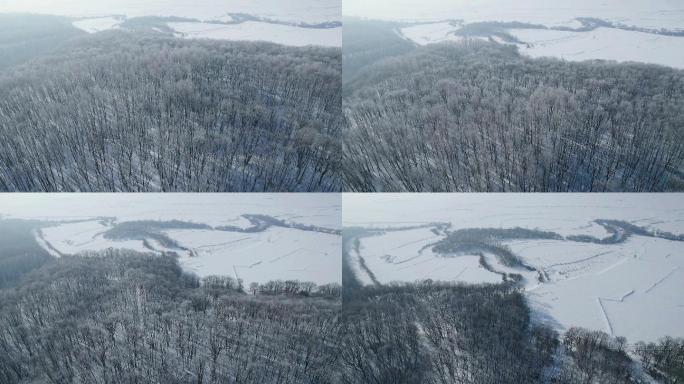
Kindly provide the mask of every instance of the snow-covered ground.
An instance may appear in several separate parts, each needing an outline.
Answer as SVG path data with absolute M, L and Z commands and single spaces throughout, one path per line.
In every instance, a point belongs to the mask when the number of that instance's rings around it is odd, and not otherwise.
M 622 62 L 638 62 L 663 65 L 684 70 L 684 37 L 662 35 L 637 31 L 601 27 L 590 31 L 564 31 L 544 29 L 509 29 L 504 31 L 522 42 L 516 44 L 522 54 L 532 57 L 555 57 L 570 61 L 607 60 Z M 460 26 L 447 22 L 417 24 L 399 29 L 400 36 L 419 45 L 424 45 L 452 41 L 461 41 L 466 38 L 457 34 Z M 504 41 L 498 36 L 471 36 L 475 39 L 492 39 L 501 44 L 511 44 Z
M 0 196 L 0 208 L 3 218 L 34 219 L 52 223 L 35 233 L 38 242 L 55 257 L 110 248 L 129 249 L 144 252 L 176 252 L 183 267 L 201 276 L 214 275 L 227 275 L 240 277 L 246 283 L 293 279 L 323 284 L 341 281 L 341 237 L 337 234 L 303 229 L 302 225 L 334 230 L 340 230 L 341 200 L 338 194 L 5 194 Z M 177 243 L 178 247 L 165 246 L 153 237 L 144 236 L 139 239 L 113 239 L 105 233 L 118 225 L 142 220 L 163 221 L 177 220 L 198 224 L 206 224 L 212 228 L 194 229 L 163 229 L 158 232 Z M 294 227 L 272 226 L 262 231 L 244 232 L 220 230 L 216 227 L 250 228 L 254 224 L 242 215 L 267 215 Z
M 204 21 L 219 20 L 230 13 L 240 13 L 283 21 L 316 23 L 340 20 L 341 5 L 339 0 L 295 0 L 291 1 L 273 0 L 195 0 L 191 1 L 183 0 L 104 0 L 3 0 L 0 4 L 0 12 L 15 13 L 38 13 L 76 17 L 99 17 L 107 15 L 124 15 L 129 18 L 142 16 L 183 17 L 197 19 Z
M 400 35 L 406 39 L 414 42 L 419 45 L 424 45 L 448 41 L 459 41 L 464 38 L 453 33 L 461 27 L 449 22 L 438 22 L 436 23 L 415 24 L 401 29 Z
M 684 329 L 681 320 L 684 316 L 684 243 L 636 236 L 625 244 L 598 247 L 597 252 L 578 253 L 564 264 L 551 267 L 547 270 L 555 274 L 549 283 L 541 284 L 528 291 L 531 304 L 543 313 L 549 313 L 564 328 L 575 325 L 602 330 L 608 333 L 627 337 L 630 342 L 643 341 L 654 341 L 665 335 L 684 337 Z M 555 253 L 549 252 L 548 259 L 555 259 Z M 527 257 L 523 251 L 523 258 Z
M 110 17 L 107 17 L 90 18 L 74 21 L 73 24 L 76 27 L 85 31 L 89 33 L 95 33 L 106 30 L 118 28 L 123 20 L 121 18 L 108 16 Z
M 59 1 L 47 0 L 5 0 L 0 3 L 0 13 L 34 13 L 66 16 L 76 18 L 73 25 L 90 33 L 116 28 L 127 19 L 146 16 L 179 17 L 196 20 L 191 23 L 169 24 L 178 34 L 185 37 L 192 37 L 235 40 L 250 40 L 271 41 L 276 43 L 297 46 L 312 44 L 326 46 L 341 46 L 341 28 L 306 28 L 294 25 L 309 25 L 341 21 L 341 0 L 297 0 L 284 2 L 280 0 L 144 0 L 63 0 Z M 261 21 L 243 21 L 233 25 L 223 25 L 214 23 L 235 21 L 231 14 L 248 15 Z
M 585 234 L 597 236 L 608 235 L 604 228 L 591 221 L 599 218 L 608 218 L 629 221 L 637 225 L 672 231 L 684 232 L 684 194 L 632 194 L 628 193 L 612 194 L 518 194 L 511 193 L 466 194 L 421 194 L 399 193 L 367 194 L 344 193 L 343 198 L 343 225 L 383 228 L 442 222 L 452 223 L 451 230 L 476 227 L 491 228 L 541 228 L 558 233 L 563 236 Z
M 581 61 L 594 59 L 611 60 L 622 62 L 630 61 L 657 64 L 684 69 L 684 37 L 667 36 L 641 32 L 609 28 L 598 28 L 592 31 L 577 32 L 535 29 L 516 29 L 507 31 L 512 35 L 526 43 L 520 45 L 520 52 L 531 57 L 557 57 L 571 61 Z
M 461 23 L 443 21 L 434 23 L 421 23 L 410 25 L 399 30 L 399 35 L 403 38 L 419 45 L 425 45 L 446 42 L 458 42 L 470 39 L 488 40 L 488 38 L 479 36 L 465 37 L 454 33 L 461 28 Z
M 445 258 L 433 253 L 430 245 L 443 237 L 432 233 L 429 227 L 388 232 L 384 235 L 367 237 L 360 239 L 360 246 L 358 250 L 352 248 L 350 256 L 357 275 L 364 284 L 373 284 L 373 279 L 359 264 L 361 255 L 367 268 L 373 273 L 373 277 L 380 283 L 388 283 L 394 281 L 412 281 L 429 279 L 447 281 L 460 281 L 468 283 L 497 283 L 502 281 L 501 276 L 485 269 L 480 265 L 478 256 L 470 255 L 454 258 Z
M 63 255 L 76 254 L 89 251 L 99 251 L 114 248 L 128 249 L 143 252 L 148 252 L 151 250 L 145 248 L 142 240 L 130 240 L 114 241 L 106 239 L 101 235 L 111 228 L 103 224 L 98 219 L 86 221 L 79 221 L 71 223 L 66 223 L 41 229 L 36 234 L 39 243 L 54 256 L 59 257 Z
M 119 221 L 154 220 L 159 221 L 178 220 L 202 223 L 212 226 L 232 225 L 245 228 L 250 226 L 250 222 L 239 215 L 248 214 L 264 214 L 291 222 L 331 228 L 340 228 L 341 201 L 339 195 L 320 193 L 299 194 L 295 193 L 241 193 L 219 194 L 178 193 L 170 194 L 107 193 L 85 194 L 59 193 L 61 194 L 0 194 L 0 214 L 5 218 L 17 218 L 56 221 L 57 220 L 77 220 L 101 217 L 116 217 Z
M 521 52 L 532 57 L 557 57 L 572 61 L 599 59 L 623 62 L 630 61 L 657 64 L 684 69 L 684 36 L 672 36 L 629 30 L 625 28 L 640 28 L 658 32 L 663 29 L 673 32 L 684 32 L 684 2 L 676 0 L 606 0 L 602 1 L 582 0 L 570 2 L 565 1 L 529 0 L 516 1 L 504 0 L 485 0 L 474 2 L 433 0 L 419 3 L 407 0 L 386 5 L 383 0 L 368 4 L 359 0 L 350 0 L 348 5 L 345 1 L 344 14 L 387 20 L 419 22 L 396 30 L 400 36 L 421 45 L 450 41 L 458 41 L 462 39 L 457 33 L 464 25 L 481 22 L 519 22 L 533 24 L 543 27 L 534 29 L 502 29 L 522 42 L 519 46 Z M 542 28 L 579 28 L 584 25 L 577 18 L 594 18 L 606 21 L 622 28 L 597 28 L 591 31 L 562 31 Z M 475 38 L 491 38 L 503 44 L 501 38 L 494 33 L 489 36 L 476 36 Z
M 679 319 L 684 316 L 684 243 L 634 234 L 625 241 L 617 244 L 601 244 L 572 241 L 567 236 L 586 235 L 598 238 L 607 238 L 611 234 L 594 220 L 607 219 L 624 221 L 650 230 L 684 234 L 684 195 L 678 194 L 344 194 L 343 199 L 343 223 L 345 227 L 360 227 L 373 230 L 358 238 L 358 245 L 350 250 L 351 266 L 364 284 L 372 284 L 371 274 L 378 282 L 411 281 L 427 278 L 472 283 L 501 281 L 501 276 L 495 272 L 519 274 L 535 313 L 561 330 L 573 326 L 581 326 L 627 337 L 630 342 L 655 340 L 666 335 L 684 337 L 684 330 Z M 554 232 L 564 238 L 556 240 L 506 240 L 498 244 L 511 250 L 531 270 L 503 266 L 494 255 L 485 252 L 484 257 L 492 271 L 483 268 L 475 254 L 448 255 L 434 254 L 431 245 L 446 237 L 435 223 L 450 223 L 449 232 L 471 228 L 521 228 Z
M 684 30 L 684 3 L 680 0 L 579 0 L 572 1 L 562 0 L 480 0 L 474 1 L 464 0 L 344 0 L 343 15 L 385 20 L 404 21 L 440 21 L 449 19 L 462 20 L 468 23 L 490 21 L 512 22 L 514 21 L 544 25 L 548 27 L 563 26 L 573 27 L 578 25 L 575 19 L 579 17 L 593 17 L 630 26 L 659 29 Z
M 243 279 L 247 284 L 252 281 L 263 282 L 274 280 L 296 279 L 302 281 L 310 281 L 321 284 L 341 281 L 341 263 L 340 236 L 303 231 L 289 228 L 271 228 L 263 232 L 251 233 L 220 232 L 201 230 L 178 230 L 166 232 L 169 236 L 194 252 L 195 257 L 181 257 L 181 264 L 187 269 L 201 276 L 212 275 L 220 270 L 225 273 L 226 261 L 230 259 L 231 275 Z
M 250 21 L 237 24 L 221 24 L 194 22 L 182 22 L 166 23 L 170 28 L 176 31 L 177 36 L 185 38 L 201 38 L 225 40 L 252 41 L 267 41 L 290 46 L 302 46 L 313 45 L 335 47 L 340 47 L 342 38 L 341 28 L 313 29 L 287 25 Z

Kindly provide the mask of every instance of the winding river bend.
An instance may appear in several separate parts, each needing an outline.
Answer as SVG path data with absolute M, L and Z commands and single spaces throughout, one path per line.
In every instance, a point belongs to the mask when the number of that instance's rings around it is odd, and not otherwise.
M 642 236 L 680 242 L 684 242 L 684 234 L 675 234 L 639 226 L 626 221 L 607 219 L 599 219 L 592 221 L 605 229 L 608 235 L 604 237 L 598 237 L 583 234 L 579 235 L 562 236 L 556 232 L 522 228 L 469 228 L 450 230 L 451 225 L 447 223 L 432 223 L 414 226 L 378 228 L 350 227 L 343 229 L 343 265 L 346 281 L 353 287 L 361 284 L 356 273 L 351 266 L 352 249 L 358 257 L 357 263 L 376 285 L 382 285 L 367 266 L 360 249 L 361 238 L 384 235 L 389 232 L 403 231 L 428 227 L 435 235 L 444 236 L 440 240 L 424 245 L 419 254 L 428 248 L 441 257 L 457 257 L 467 255 L 475 255 L 480 257 L 480 264 L 489 271 L 501 275 L 503 281 L 510 281 L 522 283 L 522 277 L 513 271 L 538 273 L 537 278 L 540 283 L 548 279 L 544 270 L 527 264 L 517 255 L 506 246 L 505 242 L 521 240 L 553 240 L 574 243 L 589 243 L 607 245 L 624 243 L 633 236 Z M 502 271 L 487 260 L 486 255 L 493 255 L 500 264 L 506 267 L 506 272 Z

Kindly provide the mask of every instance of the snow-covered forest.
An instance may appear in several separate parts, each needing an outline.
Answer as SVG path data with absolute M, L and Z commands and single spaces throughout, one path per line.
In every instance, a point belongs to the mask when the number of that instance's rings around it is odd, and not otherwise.
M 341 126 L 341 62 L 339 49 L 311 46 L 299 48 L 261 43 L 177 39 L 152 32 L 107 31 L 64 41 L 56 52 L 36 57 L 0 72 L 0 191 L 25 191 L 336 191 L 342 189 L 338 170 Z
M 341 300 L 339 238 L 339 194 L 264 194 L 0 194 L 0 383 L 8 383 L 225 383 L 339 383 L 337 363 Z
M 198 278 L 183 272 L 174 258 L 131 252 L 110 250 L 87 256 L 76 256 L 52 260 L 10 289 L 0 290 L 0 381 L 4 383 L 132 383 L 137 382 L 192 383 L 318 383 L 335 381 L 337 351 L 336 339 L 339 325 L 339 288 L 324 291 L 290 286 L 274 287 L 264 284 L 249 292 L 229 277 Z M 3 252 L 2 260 L 9 255 Z
M 395 378 L 395 382 L 478 383 L 590 383 L 679 382 L 684 371 L 684 330 L 681 326 L 683 277 L 681 256 L 684 242 L 681 217 L 683 199 L 676 194 L 344 194 L 343 199 L 343 310 L 345 327 L 351 327 L 342 343 L 357 348 L 355 355 L 344 355 L 345 374 Z M 366 350 L 362 359 L 353 359 L 362 350 Z M 379 343 L 387 349 L 367 347 Z M 383 355 L 379 350 L 397 352 Z
M 684 384 L 684 15 L 683 0 L 0 0 L 0 384 Z
M 530 310 L 520 292 L 511 284 L 487 285 L 461 285 L 429 281 L 388 285 L 376 287 L 351 288 L 345 284 L 345 300 L 343 311 L 340 366 L 344 383 L 464 383 L 468 384 L 531 383 L 610 383 L 621 384 L 654 382 L 675 383 L 682 379 L 682 362 L 684 358 L 684 339 L 665 338 L 658 342 L 635 345 L 638 362 L 634 362 L 624 338 L 614 337 L 600 331 L 572 328 L 561 335 L 552 328 L 530 321 Z
M 546 191 L 678 191 L 684 188 L 682 181 L 684 106 L 683 101 L 684 71 L 660 66 L 634 63 L 624 64 L 596 61 L 575 63 L 548 58 L 531 59 L 521 55 L 515 47 L 475 39 L 413 47 L 391 32 L 397 24 L 356 20 L 346 24 L 349 29 L 357 28 L 374 37 L 364 40 L 358 36 L 345 45 L 344 109 L 347 122 L 344 138 L 344 175 L 347 191 Z M 385 50 L 373 50 L 368 41 L 377 41 Z M 345 34 L 354 37 L 354 32 L 345 30 Z

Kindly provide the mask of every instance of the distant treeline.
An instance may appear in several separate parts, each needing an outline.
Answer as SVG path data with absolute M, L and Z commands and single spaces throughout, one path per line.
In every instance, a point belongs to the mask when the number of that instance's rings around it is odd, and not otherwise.
M 319 285 L 313 282 L 294 280 L 275 280 L 262 283 L 254 282 L 250 283 L 248 288 L 244 287 L 242 279 L 235 279 L 230 276 L 213 275 L 204 277 L 200 280 L 201 286 L 207 290 L 213 292 L 230 292 L 232 291 L 242 293 L 248 292 L 254 295 L 281 296 L 288 296 L 321 297 L 331 299 L 341 299 L 342 287 L 340 283 L 331 283 Z
M 344 137 L 344 178 L 349 191 L 674 191 L 684 190 L 684 71 L 659 66 L 633 63 L 621 64 L 599 61 L 576 63 L 553 59 L 534 59 L 523 57 L 512 47 L 473 40 L 458 44 L 441 44 L 415 48 L 406 53 L 392 55 L 365 67 L 345 83 L 344 108 L 348 124 Z
M 176 39 L 156 34 L 109 31 L 74 40 L 58 54 L 43 57 L 0 75 L 0 190 L 11 191 L 339 191 L 342 187 L 339 171 L 342 121 L 341 108 L 341 54 L 339 49 L 314 47 L 296 48 L 266 43 L 246 43 Z

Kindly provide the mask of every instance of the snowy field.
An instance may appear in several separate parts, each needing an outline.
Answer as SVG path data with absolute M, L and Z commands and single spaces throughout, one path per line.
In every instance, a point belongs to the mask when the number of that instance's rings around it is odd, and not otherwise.
M 581 61 L 594 59 L 609 60 L 624 62 L 632 61 L 657 64 L 684 69 L 684 37 L 677 37 L 608 28 L 598 28 L 592 31 L 584 32 L 576 32 L 549 30 L 531 29 L 509 30 L 509 33 L 525 43 L 520 45 L 520 52 L 531 57 L 557 57 L 570 61 Z
M 536 29 L 514 29 L 506 31 L 524 43 L 516 44 L 522 54 L 533 58 L 546 57 L 554 57 L 569 61 L 606 60 L 620 62 L 635 62 L 661 65 L 684 70 L 684 37 L 675 37 L 641 32 L 607 28 L 597 28 L 596 30 L 584 32 L 578 32 Z M 435 23 L 408 27 L 401 30 L 402 37 L 420 45 L 424 45 L 445 42 L 457 42 L 466 39 L 486 40 L 487 38 L 476 36 L 466 38 L 455 34 L 456 30 L 452 28 L 444 28 L 445 23 Z M 491 36 L 494 41 L 505 44 L 498 36 Z
M 518 46 L 523 54 L 533 57 L 556 57 L 571 61 L 580 61 L 596 59 L 624 62 L 630 61 L 656 64 L 684 69 L 684 36 L 674 36 L 652 33 L 663 29 L 673 33 L 684 32 L 684 2 L 676 0 L 613 0 L 599 1 L 581 0 L 573 2 L 560 1 L 526 0 L 515 2 L 508 0 L 485 0 L 476 2 L 431 0 L 420 5 L 414 1 L 404 1 L 390 5 L 380 1 L 369 4 L 355 0 L 351 0 L 344 8 L 344 15 L 415 23 L 396 30 L 400 36 L 419 45 L 463 40 L 458 31 L 469 24 L 484 22 L 519 22 L 541 26 L 533 29 L 518 29 L 503 27 L 495 32 L 469 36 L 478 39 L 491 39 L 506 44 L 496 33 L 506 33 L 519 40 Z M 595 18 L 611 23 L 621 29 L 600 27 L 592 30 L 581 30 L 583 23 L 577 18 Z M 558 30 L 552 28 L 581 29 L 576 31 Z M 627 30 L 636 28 L 644 29 L 649 31 Z
M 339 0 L 296 0 L 292 1 L 272 0 L 196 0 L 192 1 L 182 0 L 93 0 L 3 0 L 0 4 L 0 13 L 38 13 L 76 17 L 98 17 L 116 15 L 123 15 L 129 18 L 147 16 L 157 16 L 168 17 L 173 16 L 191 18 L 205 21 L 222 20 L 230 13 L 240 13 L 282 21 L 295 22 L 318 23 L 340 20 L 341 5 Z
M 340 47 L 342 43 L 341 28 L 310 29 L 287 25 L 249 21 L 237 24 L 222 24 L 190 22 L 167 23 L 168 26 L 176 32 L 176 36 L 186 38 L 197 38 L 246 41 L 267 41 L 290 46 L 302 46 L 313 45 L 333 47 Z
M 374 277 L 378 283 L 388 283 L 394 281 L 409 281 L 429 279 L 447 281 L 460 281 L 470 283 L 478 283 L 483 282 L 496 283 L 502 281 L 500 276 L 481 267 L 477 256 L 471 255 L 455 258 L 443 258 L 433 253 L 430 245 L 442 237 L 432 233 L 428 227 L 389 232 L 382 236 L 374 236 L 361 239 L 361 249 L 351 249 L 351 259 L 358 278 L 365 284 L 374 284 Z M 359 264 L 359 255 L 362 255 L 366 266 L 372 272 L 373 278 Z
M 340 241 L 339 233 L 341 208 L 339 194 L 136 194 L 9 194 L 0 196 L 0 210 L 3 218 L 34 219 L 52 223 L 35 233 L 38 242 L 55 257 L 114 248 L 129 249 L 144 252 L 175 252 L 184 268 L 201 276 L 214 275 L 227 275 L 243 279 L 245 284 L 280 279 L 295 279 L 323 284 L 341 281 Z M 154 236 L 141 235 L 136 238 L 113 238 L 107 233 L 121 225 L 144 221 L 162 222 L 176 220 L 195 225 L 206 225 L 198 228 L 163 228 L 157 231 L 162 237 L 162 241 Z M 273 225 L 263 229 L 254 229 L 255 223 L 242 215 L 260 215 L 277 220 L 283 225 Z M 176 244 L 163 243 L 166 238 Z
M 128 249 L 143 252 L 148 252 L 151 250 L 145 248 L 141 240 L 113 241 L 103 238 L 102 234 L 110 228 L 99 221 L 101 220 L 94 219 L 92 220 L 80 221 L 69 223 L 65 223 L 41 229 L 35 234 L 38 241 L 49 253 L 56 257 L 61 257 L 65 255 L 74 254 L 91 251 L 101 251 L 110 248 L 115 248 Z
M 593 17 L 624 25 L 655 29 L 664 28 L 672 30 L 684 30 L 684 3 L 679 0 L 578 0 L 574 1 L 556 0 L 480 0 L 476 1 L 460 0 L 376 0 L 372 1 L 358 0 L 344 0 L 343 12 L 344 16 L 354 16 L 372 19 L 415 22 L 440 21 L 449 19 L 462 20 L 467 23 L 491 21 L 511 22 L 516 21 L 554 27 L 560 26 L 575 27 L 579 25 L 575 19 L 579 17 Z
M 175 31 L 178 37 L 257 41 L 269 41 L 290 46 L 316 45 L 341 47 L 341 28 L 309 28 L 301 26 L 337 22 L 341 22 L 341 2 L 337 0 L 298 0 L 285 2 L 278 0 L 198 0 L 194 1 L 176 0 L 151 0 L 147 1 L 127 0 L 63 0 L 58 2 L 50 0 L 10 0 L 0 2 L 0 13 L 36 13 L 74 17 L 73 25 L 89 33 L 118 28 L 128 19 L 147 16 L 168 17 L 180 17 L 193 20 L 192 22 L 174 23 L 167 24 Z M 246 16 L 255 20 L 235 20 L 233 15 Z M 232 22 L 236 24 L 220 24 L 216 22 Z
M 607 60 L 621 62 L 638 62 L 663 65 L 684 70 L 684 37 L 671 36 L 635 31 L 601 27 L 590 31 L 577 32 L 542 29 L 509 29 L 505 32 L 522 42 L 515 44 L 522 54 L 532 57 L 557 57 L 568 61 Z M 463 37 L 457 34 L 460 26 L 447 22 L 416 24 L 401 29 L 399 33 L 402 37 L 419 45 L 425 45 L 446 42 L 458 42 L 468 38 L 486 40 L 490 37 L 476 36 Z M 494 41 L 504 44 L 511 44 L 504 41 L 498 36 L 490 36 Z
M 122 18 L 109 16 L 109 17 L 88 18 L 75 21 L 73 24 L 76 27 L 85 31 L 89 33 L 96 33 L 101 31 L 119 28 L 119 26 L 123 20 Z
M 453 22 L 438 22 L 436 23 L 422 23 L 409 26 L 401 29 L 400 34 L 402 37 L 419 45 L 425 45 L 444 42 L 456 42 L 463 41 L 465 38 L 454 33 L 460 28 L 460 25 Z
M 348 193 L 343 195 L 343 225 L 381 228 L 405 226 L 438 222 L 450 222 L 451 230 L 476 227 L 499 228 L 521 227 L 528 228 L 541 228 L 558 233 L 563 236 L 585 234 L 599 236 L 608 235 L 603 228 L 592 221 L 598 218 L 609 218 L 619 220 L 627 220 L 637 225 L 663 230 L 684 232 L 684 197 L 679 194 L 631 194 L 627 193 L 613 194 L 526 194 L 504 193 L 472 194 L 417 194 L 403 193 L 363 194 Z
M 524 289 L 539 321 L 546 321 L 562 330 L 572 326 L 581 326 L 627 337 L 630 342 L 655 340 L 664 335 L 684 337 L 684 328 L 678 320 L 684 315 L 684 242 L 633 233 L 623 241 L 599 243 L 578 241 L 575 236 L 590 236 L 596 239 L 608 239 L 613 233 L 594 220 L 607 219 L 630 223 L 658 236 L 667 231 L 675 235 L 684 235 L 684 196 L 675 194 L 438 194 L 345 194 L 343 198 L 343 223 L 345 227 L 364 228 L 366 232 L 358 237 L 358 245 L 348 247 L 352 269 L 363 284 L 430 279 L 474 283 L 502 282 L 502 274 L 520 274 L 520 284 Z M 471 228 L 510 229 L 517 227 L 558 234 L 558 239 L 506 239 L 492 243 L 515 254 L 527 268 L 503 265 L 495 254 L 485 251 L 439 254 L 433 250 L 434 245 L 447 238 L 447 234 Z M 619 236 L 624 235 L 625 230 L 617 230 Z
M 593 30 L 579 32 L 542 29 L 511 29 L 504 31 L 522 42 L 514 44 L 522 54 L 532 57 L 554 57 L 570 61 L 605 60 L 620 62 L 637 62 L 662 65 L 684 70 L 684 37 L 662 35 L 651 33 L 611 28 L 598 28 Z M 419 24 L 403 28 L 399 32 L 402 37 L 419 45 L 424 45 L 445 42 L 463 41 L 465 38 L 456 34 L 460 27 L 444 22 Z M 499 36 L 470 36 L 471 39 L 491 39 L 499 43 L 506 44 Z
M 247 234 L 197 230 L 186 230 L 170 231 L 166 233 L 184 246 L 194 251 L 196 257 L 182 257 L 181 265 L 201 276 L 216 274 L 217 269 L 225 272 L 226 260 L 230 260 L 232 276 L 243 279 L 245 282 L 296 279 L 302 281 L 311 281 L 320 285 L 341 281 L 340 236 L 285 228 L 272 228 L 264 232 Z

